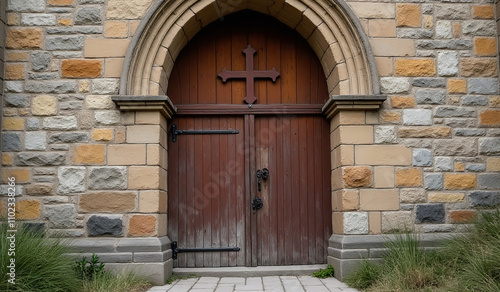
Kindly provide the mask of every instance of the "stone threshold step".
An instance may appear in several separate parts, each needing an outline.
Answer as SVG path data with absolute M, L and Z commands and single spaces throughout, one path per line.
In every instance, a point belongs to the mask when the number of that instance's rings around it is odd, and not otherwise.
M 210 277 L 251 277 L 274 276 L 296 276 L 307 275 L 309 276 L 320 269 L 324 269 L 328 266 L 324 264 L 319 265 L 302 265 L 280 266 L 269 266 L 247 267 L 230 267 L 208 268 L 173 268 L 173 275 L 185 276 L 192 275 Z

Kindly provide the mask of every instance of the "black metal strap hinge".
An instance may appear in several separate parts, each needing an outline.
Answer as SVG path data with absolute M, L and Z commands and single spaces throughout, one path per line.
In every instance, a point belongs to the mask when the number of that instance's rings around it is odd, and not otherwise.
M 173 124 L 171 127 L 170 132 L 172 140 L 172 142 L 176 142 L 178 134 L 179 135 L 191 135 L 212 134 L 239 134 L 239 130 L 177 130 L 177 125 Z
M 177 241 L 175 241 L 171 243 L 172 254 L 172 258 L 175 260 L 177 259 L 177 255 L 178 253 L 187 252 L 212 252 L 233 251 L 240 251 L 240 247 L 227 247 L 207 248 L 178 248 L 178 244 Z

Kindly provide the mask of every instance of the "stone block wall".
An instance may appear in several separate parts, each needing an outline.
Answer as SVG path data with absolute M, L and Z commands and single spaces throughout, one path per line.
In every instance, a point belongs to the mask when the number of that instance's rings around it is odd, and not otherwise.
M 412 229 L 425 233 L 461 231 L 463 223 L 476 215 L 476 208 L 497 206 L 500 201 L 499 145 L 500 107 L 498 92 L 498 76 L 497 33 L 495 23 L 495 3 L 476 3 L 402 3 L 348 2 L 360 20 L 370 40 L 379 73 L 381 90 L 388 98 L 379 113 L 365 112 L 340 113 L 332 122 L 332 181 L 334 212 L 334 234 L 368 234 L 389 233 L 404 229 Z
M 17 186 L 17 220 L 36 224 L 43 223 L 49 233 L 57 232 L 79 240 L 78 251 L 107 253 L 105 257 L 118 268 L 125 264 L 141 266 L 148 261 L 157 265 L 157 282 L 166 280 L 165 266 L 171 267 L 169 245 L 166 235 L 167 213 L 167 115 L 162 106 L 122 107 L 113 102 L 112 95 L 118 95 L 126 53 L 135 42 L 134 35 L 147 25 L 147 10 L 163 1 L 143 0 L 10 0 L 4 17 L 0 17 L 0 33 L 6 23 L 5 57 L 0 48 L 0 65 L 5 65 L 2 118 L 2 182 L 15 175 Z M 381 92 L 367 92 L 388 96 L 379 110 L 360 108 L 340 111 L 331 117 L 332 189 L 332 222 L 335 235 L 331 241 L 331 258 L 342 260 L 344 248 L 350 259 L 358 260 L 349 249 L 365 249 L 363 244 L 346 244 L 347 236 L 362 242 L 374 235 L 410 228 L 423 233 L 446 234 L 462 231 L 462 223 L 475 216 L 478 208 L 500 205 L 500 100 L 498 83 L 500 3 L 492 0 L 477 0 L 417 3 L 396 1 L 348 1 L 347 5 L 367 37 L 378 72 Z M 324 28 L 336 24 L 323 10 L 325 1 L 294 1 L 281 6 L 264 0 L 224 1 L 232 5 L 225 13 L 248 7 L 270 14 L 309 33 L 309 41 L 324 66 L 343 61 L 327 72 L 328 83 L 340 94 L 357 87 L 356 80 L 342 76 L 362 62 L 361 49 L 341 51 L 343 44 Z M 176 56 L 189 39 L 212 19 L 218 19 L 214 9 L 215 1 L 179 1 L 164 10 L 172 16 L 185 3 L 192 6 L 181 18 L 173 18 L 172 33 L 165 36 L 165 43 L 172 45 L 139 57 L 134 61 L 153 64 L 144 75 L 151 92 L 164 92 Z M 345 52 L 359 52 L 355 57 L 346 55 L 346 60 L 333 60 Z M 103 240 L 103 246 L 89 249 L 89 242 Z M 5 216 L 5 200 L 0 200 L 0 215 Z M 144 241 L 151 247 L 140 249 Z M 368 246 L 365 253 L 371 256 L 372 251 Z M 143 93 L 139 85 L 136 94 Z M 7 194 L 3 185 L 0 193 Z M 322 14 L 327 20 L 317 19 Z

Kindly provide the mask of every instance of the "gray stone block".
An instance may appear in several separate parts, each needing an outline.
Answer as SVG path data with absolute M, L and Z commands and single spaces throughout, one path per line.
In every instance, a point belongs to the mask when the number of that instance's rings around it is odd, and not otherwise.
M 86 167 L 60 167 L 58 170 L 58 179 L 59 183 L 58 188 L 58 192 L 62 194 L 75 193 L 81 192 L 85 191 L 85 183 Z
M 481 36 L 495 36 L 496 34 L 496 26 L 495 26 L 493 21 L 489 20 L 467 20 L 462 23 L 462 31 L 464 35 Z
M 25 13 L 21 15 L 21 25 L 30 26 L 51 26 L 56 25 L 56 19 L 55 15 L 49 14 L 29 14 Z
M 457 50 L 467 50 L 472 49 L 473 46 L 472 41 L 468 40 L 419 40 L 421 41 L 416 41 L 416 45 L 417 49 L 434 50 L 438 49 Z
M 397 131 L 395 127 L 393 126 L 376 126 L 375 129 L 375 143 L 379 144 L 382 143 L 396 143 L 397 139 Z
M 102 34 L 103 30 L 102 26 L 76 26 L 72 27 L 53 27 L 47 28 L 47 33 L 52 34 Z
M 467 118 L 458 118 L 460 119 L 452 118 L 446 118 L 444 122 L 445 125 L 448 126 L 455 128 L 461 128 L 472 127 L 476 127 L 477 125 L 477 119 Z
M 426 224 L 422 226 L 422 231 L 425 233 L 437 233 L 448 232 L 452 232 L 454 228 L 454 225 L 452 224 Z
M 469 79 L 468 80 L 468 90 L 470 94 L 497 94 L 499 89 L 498 86 L 499 86 L 497 78 L 471 78 Z
M 43 12 L 45 9 L 45 0 L 8 0 L 7 5 L 7 11 L 24 12 Z
M 453 158 L 449 157 L 435 157 L 434 162 L 434 170 L 437 171 L 453 171 L 454 168 L 453 163 Z
M 121 119 L 121 114 L 119 111 L 113 110 L 109 110 L 105 111 L 96 111 L 95 114 L 95 118 L 96 122 L 102 125 L 114 125 L 120 123 Z
M 56 58 L 61 59 L 78 58 L 82 58 L 83 56 L 83 52 L 79 51 L 80 52 L 68 51 L 53 51 L 53 57 Z
M 59 73 L 50 73 L 46 72 L 42 73 L 33 72 L 29 72 L 29 79 L 34 80 L 53 80 L 58 78 L 59 77 Z
M 51 130 L 73 130 L 77 128 L 77 118 L 74 116 L 57 116 L 55 117 L 50 117 L 44 118 L 43 123 L 43 125 L 44 129 Z
M 47 141 L 47 133 L 45 132 L 26 132 L 25 135 L 25 149 L 28 150 L 44 150 L 46 149 Z
M 398 28 L 397 31 L 397 36 L 398 38 L 419 39 L 429 39 L 433 37 L 435 32 L 431 29 L 419 28 Z
M 116 166 L 118 167 L 91 167 L 89 175 L 89 188 L 96 190 L 123 189 L 127 189 L 127 176 L 126 167 Z
M 25 83 L 25 91 L 32 93 L 74 93 L 77 89 L 77 85 L 76 81 L 30 81 Z
M 467 164 L 466 166 L 466 170 L 472 172 L 482 172 L 486 171 L 486 165 L 484 164 Z
M 442 204 L 420 204 L 416 206 L 416 223 L 444 223 L 445 217 L 445 212 L 444 205 Z
M 9 186 L 5 184 L 1 184 L 3 185 L 0 185 L 0 195 L 7 196 L 9 192 Z M 22 185 L 18 185 L 18 183 L 15 187 L 15 192 L 16 196 L 19 196 L 23 194 L 24 187 Z
M 23 91 L 23 82 L 19 81 L 6 81 L 5 80 L 4 85 L 5 92 L 16 93 L 22 93 Z
M 4 96 L 5 106 L 12 107 L 27 107 L 28 105 L 28 101 L 29 99 L 27 95 L 23 94 L 5 94 Z
M 454 117 L 475 117 L 476 113 L 475 109 L 471 108 L 461 107 L 447 106 L 437 107 L 435 114 L 435 117 L 445 118 Z
M 123 231 L 123 226 L 122 219 L 115 216 L 113 217 L 98 216 L 94 215 L 89 218 L 86 224 L 89 236 L 99 236 L 104 235 L 121 236 Z
M 101 24 L 103 19 L 102 14 L 101 8 L 98 6 L 94 7 L 89 7 L 79 8 L 77 11 L 75 20 L 75 24 L 78 25 L 90 25 Z
M 76 222 L 74 206 L 73 204 L 62 204 L 60 205 L 49 205 L 45 206 L 44 211 L 44 215 L 49 221 L 50 227 L 55 228 L 69 228 L 74 227 Z
M 66 50 L 70 51 L 75 50 L 82 50 L 84 45 L 84 40 L 83 36 L 46 36 L 45 48 L 50 51 L 57 50 L 62 50 L 66 51 Z
M 425 189 L 428 190 L 442 190 L 444 186 L 444 183 L 443 174 L 435 173 L 437 174 L 429 174 L 425 175 L 424 179 Z
M 419 87 L 438 88 L 444 88 L 446 84 L 445 79 L 443 78 L 428 78 L 422 77 L 420 78 L 414 78 L 412 84 L 414 86 Z
M 478 186 L 480 189 L 493 190 L 500 190 L 500 173 L 484 173 L 478 175 Z
M 62 110 L 81 110 L 83 107 L 83 102 L 81 101 L 67 101 L 65 102 L 61 102 L 59 105 L 59 109 Z
M 21 138 L 20 133 L 8 132 L 4 132 L 3 135 L 3 142 L 2 147 L 3 151 L 7 152 L 14 151 L 21 151 Z
M 464 129 L 456 129 L 455 131 L 455 135 L 458 136 L 464 136 L 468 137 L 479 136 L 484 136 L 486 132 L 485 131 L 484 129 L 470 129 L 466 128 Z
M 453 76 L 457 75 L 459 70 L 458 63 L 458 53 L 456 52 L 439 52 L 438 55 L 437 68 L 438 66 L 438 75 L 441 76 Z
M 443 90 L 421 89 L 417 89 L 416 92 L 416 102 L 419 104 L 445 104 L 446 99 L 446 95 L 444 91 Z
M 39 72 L 40 71 L 44 71 L 48 70 L 51 62 L 51 53 L 47 52 L 36 52 L 31 55 L 32 57 L 32 70 L 35 71 Z
M 73 12 L 73 8 L 61 7 L 49 7 L 47 10 L 48 13 L 66 13 L 68 14 Z
M 38 130 L 40 127 L 40 122 L 38 118 L 27 118 L 26 121 L 26 130 L 31 131 Z
M 81 143 L 88 142 L 89 138 L 87 133 L 83 132 L 71 132 L 69 133 L 60 133 L 54 134 L 50 136 L 49 141 L 51 143 Z
M 436 30 L 436 38 L 446 39 L 450 39 L 453 37 L 452 30 L 452 23 L 451 21 L 447 21 L 439 20 L 441 21 L 436 21 L 435 32 Z
M 431 125 L 432 123 L 432 110 L 422 109 L 405 109 L 407 110 L 403 110 L 403 124 L 408 125 Z
M 434 143 L 434 155 L 441 156 L 464 156 L 471 157 L 477 155 L 477 145 L 474 139 L 470 138 L 453 138 L 455 139 L 436 140 Z
M 469 194 L 469 202 L 472 207 L 494 207 L 500 205 L 500 191 L 475 191 Z
M 96 79 L 93 81 L 92 88 L 92 93 L 95 94 L 107 95 L 108 94 L 115 94 L 118 92 L 119 80 L 117 79 Z
M 461 104 L 464 106 L 486 106 L 488 105 L 489 99 L 487 96 L 475 95 L 466 95 L 468 96 L 463 96 L 461 99 Z
M 37 222 L 26 222 L 22 224 L 22 228 L 28 230 L 32 231 L 32 232 L 40 234 L 44 234 L 45 232 L 45 223 Z
M 414 149 L 413 152 L 413 166 L 431 166 L 432 164 L 432 153 L 430 150 L 426 149 Z
M 409 78 L 397 77 L 382 77 L 380 80 L 381 92 L 386 94 L 405 93 L 409 91 L 410 85 Z
M 468 5 L 459 4 L 453 3 L 455 4 L 446 4 L 436 5 L 435 9 L 436 13 L 436 18 L 439 19 L 460 20 L 464 20 L 470 18 L 470 10 Z
M 495 155 L 500 155 L 500 138 L 479 138 L 479 153 L 482 155 L 494 156 Z
M 16 155 L 16 164 L 20 166 L 55 166 L 62 165 L 65 161 L 66 156 L 65 153 L 52 152 L 38 153 L 40 152 L 33 153 L 35 152 L 23 152 L 25 153 L 20 153 Z

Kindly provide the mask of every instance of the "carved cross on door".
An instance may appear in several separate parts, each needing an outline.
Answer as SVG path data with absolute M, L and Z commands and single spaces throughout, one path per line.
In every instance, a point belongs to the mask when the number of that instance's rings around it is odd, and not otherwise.
M 260 71 L 254 71 L 254 55 L 257 51 L 249 44 L 247 48 L 242 51 L 246 56 L 246 71 L 229 71 L 224 68 L 218 76 L 221 77 L 224 84 L 228 79 L 235 78 L 246 78 L 246 95 L 244 101 L 248 104 L 253 104 L 257 99 L 254 94 L 254 79 L 259 78 L 271 78 L 274 83 L 279 74 L 274 67 L 270 70 Z

